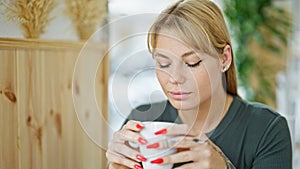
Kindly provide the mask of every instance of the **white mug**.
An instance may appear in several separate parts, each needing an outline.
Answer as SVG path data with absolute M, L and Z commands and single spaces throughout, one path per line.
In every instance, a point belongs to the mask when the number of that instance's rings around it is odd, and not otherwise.
M 156 149 L 150 148 L 152 149 L 147 148 L 147 145 L 155 143 L 161 140 L 172 138 L 172 136 L 160 135 L 156 135 L 154 134 L 155 132 L 160 130 L 171 126 L 175 124 L 176 123 L 164 122 L 160 122 L 153 121 L 149 122 L 141 122 L 144 126 L 140 133 L 142 137 L 146 139 L 148 144 L 144 145 L 140 145 L 140 151 L 143 156 L 147 158 L 147 161 L 142 163 L 144 169 L 172 169 L 173 165 L 173 164 L 164 165 L 160 164 L 152 164 L 150 161 L 154 160 L 158 158 L 166 156 L 172 154 L 176 152 L 176 148 L 162 149 Z

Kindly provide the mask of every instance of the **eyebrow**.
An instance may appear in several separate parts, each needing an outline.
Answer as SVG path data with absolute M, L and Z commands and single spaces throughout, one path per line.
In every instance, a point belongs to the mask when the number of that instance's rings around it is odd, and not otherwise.
M 190 51 L 185 53 L 181 56 L 183 58 L 188 56 L 191 55 L 195 54 L 195 52 L 194 51 Z
M 181 55 L 182 58 L 187 57 L 196 53 L 193 51 L 189 51 Z M 169 57 L 162 53 L 158 52 L 157 52 L 153 55 L 156 56 L 162 57 L 168 59 L 169 59 Z

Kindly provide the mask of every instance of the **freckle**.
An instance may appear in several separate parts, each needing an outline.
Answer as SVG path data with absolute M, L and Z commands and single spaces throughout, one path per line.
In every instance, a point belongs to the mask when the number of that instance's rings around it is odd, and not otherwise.
M 9 89 L 5 89 L 4 92 L 5 96 L 13 103 L 14 103 L 18 100 L 17 99 L 15 95 L 14 92 Z
M 0 94 L 2 94 L 2 90 L 0 90 Z

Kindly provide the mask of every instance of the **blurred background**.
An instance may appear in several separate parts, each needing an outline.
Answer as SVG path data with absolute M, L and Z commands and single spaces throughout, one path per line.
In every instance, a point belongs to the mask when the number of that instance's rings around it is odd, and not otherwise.
M 106 144 L 113 132 L 119 129 L 132 109 L 141 104 L 156 102 L 165 99 L 155 75 L 154 62 L 148 51 L 146 41 L 147 31 L 153 20 L 158 13 L 175 0 L 40 0 L 1 0 L 0 5 L 0 143 L 0 169 L 13 168 L 106 168 L 105 154 Z M 300 77 L 300 16 L 300 0 L 214 0 L 222 9 L 231 34 L 239 79 L 239 93 L 243 98 L 253 101 L 263 102 L 278 111 L 288 119 L 290 129 L 292 134 L 294 150 L 294 168 L 300 168 Z

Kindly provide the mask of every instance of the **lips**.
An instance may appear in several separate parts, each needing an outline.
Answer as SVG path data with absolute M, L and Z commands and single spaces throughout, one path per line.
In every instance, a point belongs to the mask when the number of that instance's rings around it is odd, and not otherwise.
M 176 100 L 183 100 L 189 97 L 189 96 L 192 92 L 177 91 L 171 91 L 169 92 L 171 97 Z

